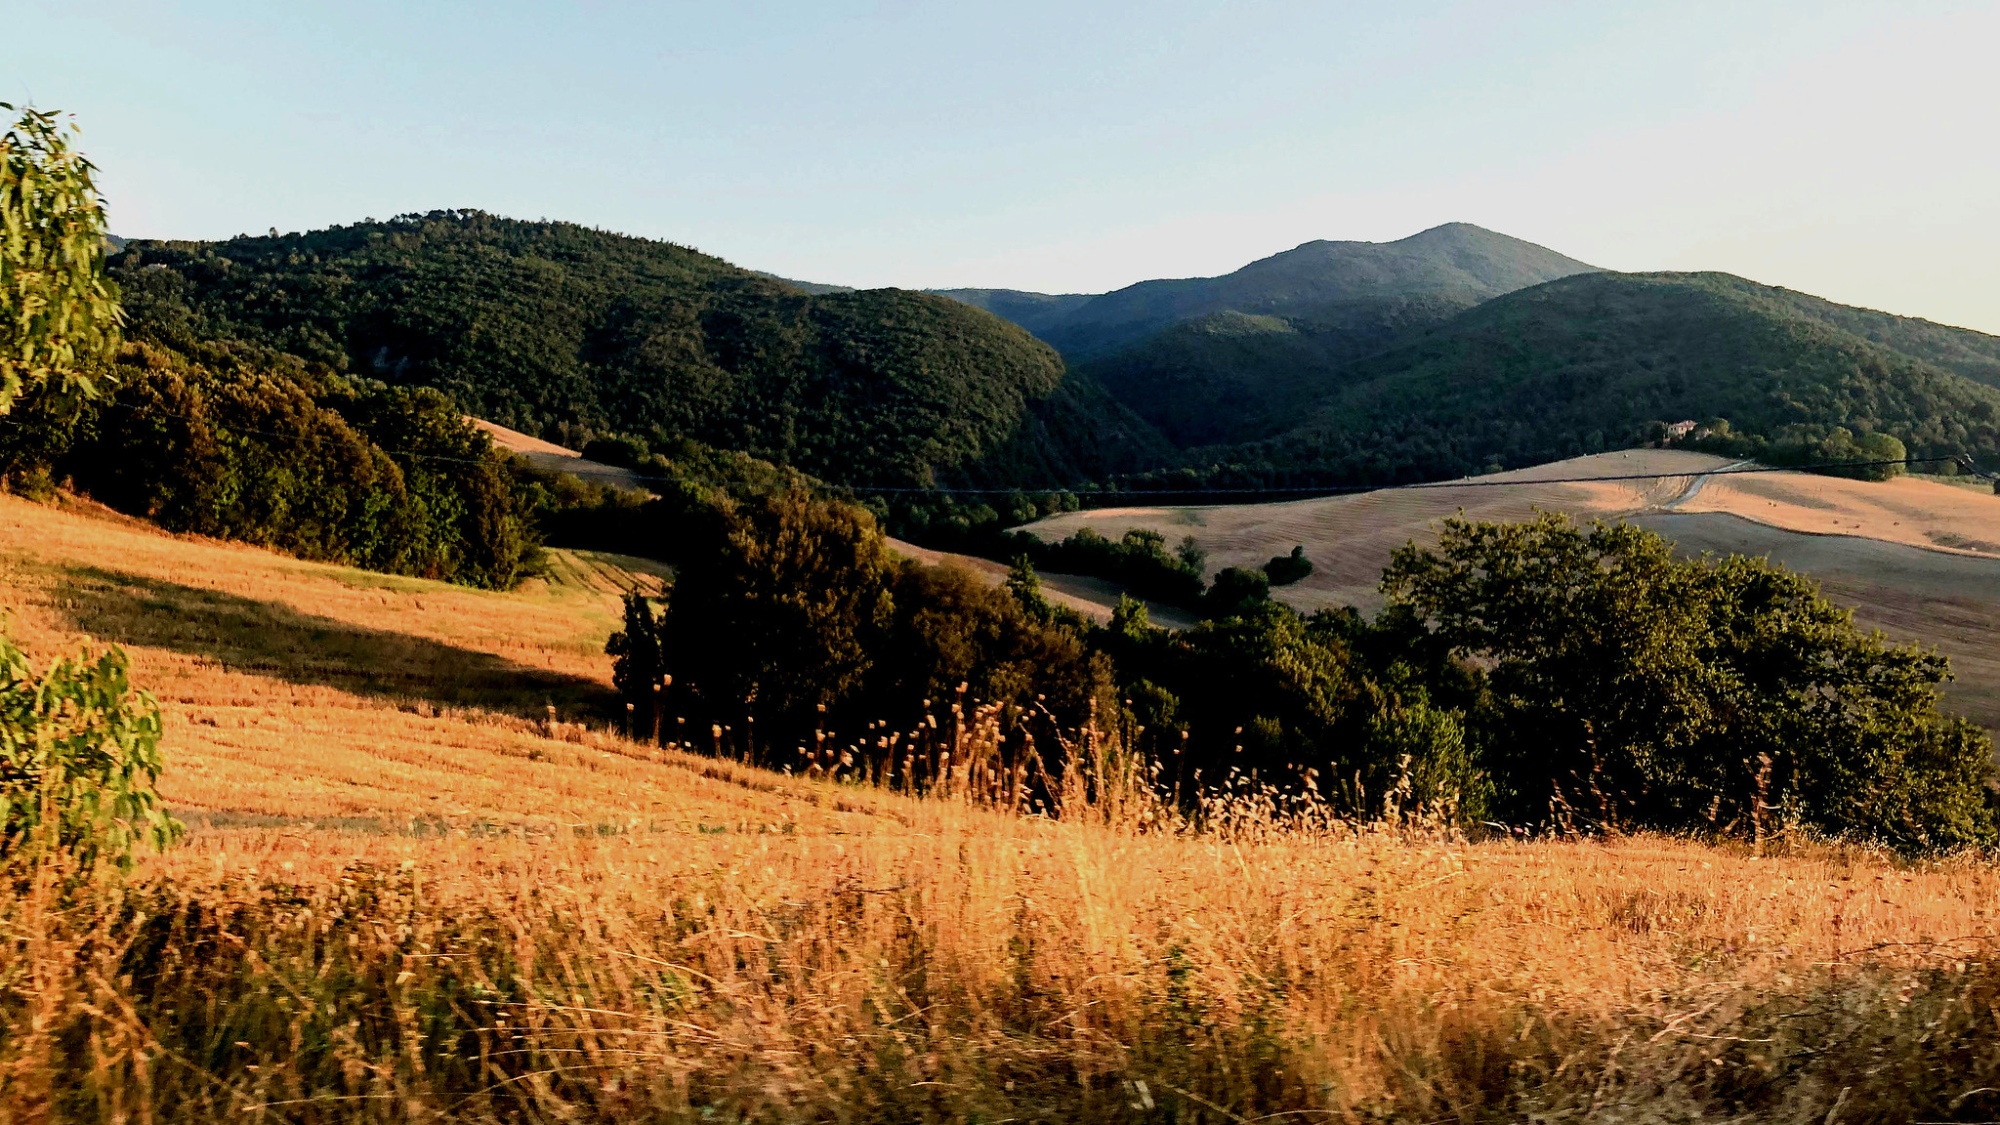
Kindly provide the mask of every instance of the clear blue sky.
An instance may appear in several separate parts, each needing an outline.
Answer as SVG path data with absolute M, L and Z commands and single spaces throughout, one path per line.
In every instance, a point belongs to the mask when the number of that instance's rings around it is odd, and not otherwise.
M 990 286 L 1096 292 L 1146 278 L 1217 273 L 1312 238 L 1389 239 L 1452 219 L 1479 223 L 1614 269 L 1718 268 L 1848 301 L 2000 332 L 2000 6 L 1993 3 L 1239 3 L 706 3 L 55 3 L 9 0 L 0 50 L 0 98 L 75 111 L 123 235 L 213 238 L 452 206 L 569 220 L 682 243 L 785 276 L 869 286 Z

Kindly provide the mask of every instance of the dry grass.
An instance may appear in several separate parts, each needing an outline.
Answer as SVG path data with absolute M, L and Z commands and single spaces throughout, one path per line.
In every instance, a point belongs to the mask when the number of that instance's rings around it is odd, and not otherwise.
M 1990 967 L 2000 876 L 1970 858 L 1910 868 L 1864 852 L 1792 843 L 1765 857 L 1674 840 L 1481 842 L 1328 824 L 1280 829 L 1264 817 L 1206 836 L 1147 830 L 1130 815 L 1046 821 L 664 752 L 581 726 L 543 729 L 544 697 L 579 715 L 609 690 L 602 645 L 616 594 L 581 583 L 490 594 L 297 562 L 0 498 L 0 592 L 17 638 L 41 658 L 90 637 L 123 643 L 169 709 L 168 800 L 197 826 L 184 844 L 68 911 L 32 894 L 0 897 L 0 1119 L 237 1120 L 1249 1120 L 1308 1111 L 1299 1120 L 1693 1119 L 1697 1114 L 1819 1121 L 1993 1116 L 1993 1050 L 2000 972 Z

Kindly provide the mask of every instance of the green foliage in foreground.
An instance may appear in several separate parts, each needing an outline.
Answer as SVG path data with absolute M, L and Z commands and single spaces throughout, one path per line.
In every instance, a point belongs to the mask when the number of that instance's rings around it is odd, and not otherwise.
M 1476 661 L 1482 690 L 1467 716 L 1482 766 L 1496 782 L 1496 813 L 1511 823 L 1588 822 L 1610 830 L 1625 826 L 1762 833 L 1778 819 L 1918 849 L 1987 844 L 1995 840 L 1992 747 L 1978 727 L 1936 712 L 1936 687 L 1950 675 L 1946 658 L 1913 645 L 1898 647 L 1855 627 L 1850 614 L 1825 600 L 1811 581 L 1760 558 L 1680 559 L 1658 535 L 1625 525 L 1578 528 L 1560 516 L 1546 516 L 1531 523 L 1502 525 L 1449 521 L 1439 547 L 1398 551 L 1382 582 L 1393 603 L 1415 614 L 1455 659 Z
M 0 141 L 0 416 L 8 413 L 19 394 L 54 378 L 60 389 L 92 390 L 87 370 L 117 346 L 120 318 L 116 287 L 107 280 L 105 268 L 106 227 L 104 209 L 94 183 L 95 167 L 72 148 L 54 112 L 26 109 Z M 15 107 L 0 102 L 0 110 L 12 111 Z
M 183 829 L 162 808 L 153 787 L 162 768 L 160 711 L 151 697 L 130 687 L 127 658 L 115 647 L 98 656 L 59 659 L 39 676 L 5 634 L 0 632 L 0 859 L 31 861 L 59 857 L 72 875 L 84 873 L 101 863 L 129 869 L 135 848 L 165 848 Z

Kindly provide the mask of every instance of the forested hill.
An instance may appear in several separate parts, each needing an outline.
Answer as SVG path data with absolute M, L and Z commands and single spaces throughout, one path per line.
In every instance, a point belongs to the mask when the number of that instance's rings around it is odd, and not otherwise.
M 1041 489 L 1110 481 L 1227 484 L 1380 483 L 1516 467 L 1647 441 L 1660 423 L 1726 417 L 1752 453 L 1773 442 L 1840 444 L 1834 428 L 1895 435 L 1915 454 L 2000 458 L 2000 338 L 1846 306 L 1720 274 L 1604 274 L 1543 248 L 1458 223 L 1390 244 L 1312 243 L 1218 279 L 1151 283 L 1100 297 L 1035 298 L 995 290 L 963 294 L 1024 319 L 1131 329 L 1158 317 L 1165 326 L 1070 368 L 1051 346 L 991 313 L 939 295 L 897 290 L 811 292 L 683 247 L 557 223 L 512 221 L 474 212 L 441 212 L 303 234 L 202 243 L 132 242 L 114 261 L 137 334 L 167 340 L 242 340 L 394 384 L 436 386 L 469 412 L 579 447 L 591 437 L 630 434 L 657 451 L 684 437 L 862 488 L 936 484 Z
M 1917 456 L 1964 455 L 2000 460 L 2000 390 L 1960 373 L 1987 375 L 2000 338 L 1837 305 L 1725 274 L 1595 274 L 1570 277 L 1491 300 L 1367 358 L 1318 367 L 1310 420 L 1262 443 L 1206 451 L 1191 458 L 1264 478 L 1301 473 L 1348 481 L 1428 479 L 1535 464 L 1636 443 L 1652 422 L 1726 417 L 1736 432 L 1771 441 L 1820 442 L 1836 428 L 1893 434 Z
M 1464 223 L 1448 223 L 1390 243 L 1315 240 L 1217 277 L 1144 281 L 1098 297 L 1052 296 L 1001 290 L 951 290 L 946 293 L 1022 323 L 1073 361 L 1107 354 L 1182 322 L 1224 312 L 1292 318 L 1314 316 L 1332 307 L 1372 301 L 1418 298 L 1452 301 L 1459 308 L 1501 294 L 1596 268 L 1535 244 Z
M 683 437 L 750 453 L 844 483 L 892 485 L 958 480 L 1051 485 L 1141 467 L 1160 452 L 1150 428 L 1091 388 L 1066 385 L 1064 364 L 1052 348 L 999 318 L 942 297 L 899 290 L 812 293 L 683 247 L 561 223 L 514 221 L 477 212 L 446 211 L 306 233 L 205 243 L 133 241 L 114 261 L 132 316 L 154 331 L 253 342 L 360 375 L 444 389 L 466 410 L 519 429 L 571 441 L 616 431 L 662 440 Z

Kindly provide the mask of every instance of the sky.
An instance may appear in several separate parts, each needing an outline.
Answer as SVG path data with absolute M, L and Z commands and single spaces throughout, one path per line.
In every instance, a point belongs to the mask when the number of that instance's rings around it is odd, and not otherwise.
M 301 230 L 448 206 L 567 221 L 676 242 L 787 277 L 860 286 L 989 287 L 1096 293 L 1149 278 L 1212 275 L 1312 239 L 1392 240 L 1450 220 L 1476 223 L 1614 270 L 1717 269 L 1851 303 L 2000 333 L 2000 85 L 1990 53 L 2000 38 L 2000 3 L 1703 3 L 1176 2 L 814 3 L 151 3 L 6 0 L 0 100 L 74 112 L 121 236 L 187 239 Z

